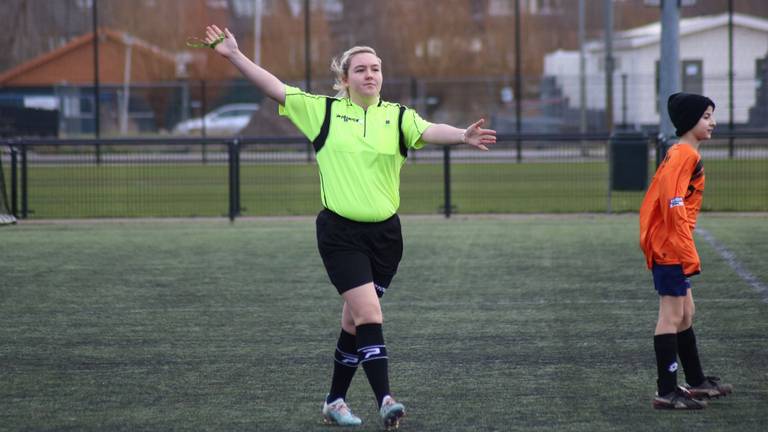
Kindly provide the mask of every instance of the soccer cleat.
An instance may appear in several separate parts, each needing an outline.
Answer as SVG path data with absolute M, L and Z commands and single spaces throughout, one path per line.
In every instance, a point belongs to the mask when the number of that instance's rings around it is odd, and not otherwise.
M 704 382 L 697 386 L 691 386 L 687 384 L 684 385 L 685 390 L 689 392 L 693 398 L 698 399 L 709 398 L 717 398 L 726 396 L 732 393 L 734 387 L 730 384 L 720 384 L 720 378 L 712 376 L 706 376 Z
M 675 391 L 663 396 L 656 396 L 653 401 L 653 409 L 660 409 L 683 410 L 693 410 L 702 409 L 707 406 L 706 402 L 700 400 L 694 399 L 688 391 L 683 388 L 679 387 Z
M 393 430 L 398 428 L 400 419 L 405 415 L 405 409 L 404 405 L 395 401 L 391 396 L 388 395 L 384 397 L 380 410 L 380 415 L 384 424 L 385 430 Z
M 322 409 L 323 419 L 325 424 L 343 426 L 357 426 L 362 424 L 362 420 L 352 413 L 350 409 L 342 398 L 339 398 L 329 404 L 325 401 Z

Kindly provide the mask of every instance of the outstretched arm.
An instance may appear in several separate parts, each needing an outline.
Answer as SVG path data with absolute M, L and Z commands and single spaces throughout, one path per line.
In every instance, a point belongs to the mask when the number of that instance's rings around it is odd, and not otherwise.
M 224 34 L 224 40 L 215 45 L 214 50 L 227 59 L 248 79 L 252 82 L 269 97 L 282 105 L 285 103 L 285 84 L 280 80 L 268 71 L 256 64 L 239 51 L 234 35 L 227 28 L 222 32 L 217 26 L 213 25 L 206 28 L 206 36 L 205 41 L 211 45 Z
M 482 129 L 481 127 L 485 119 L 481 119 L 471 125 L 466 129 L 461 129 L 445 124 L 433 124 L 424 131 L 421 138 L 425 143 L 442 145 L 459 144 L 461 143 L 468 144 L 479 149 L 487 151 L 487 146 L 496 143 L 496 130 Z

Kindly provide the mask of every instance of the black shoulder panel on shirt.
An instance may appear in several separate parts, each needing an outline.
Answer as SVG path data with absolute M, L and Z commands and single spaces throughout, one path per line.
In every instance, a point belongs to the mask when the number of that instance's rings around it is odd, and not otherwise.
M 326 107 L 324 119 L 321 127 L 320 131 L 316 137 L 312 142 L 314 148 L 316 153 L 323 147 L 327 139 L 329 133 L 331 116 L 331 109 L 332 105 L 336 100 L 335 98 L 327 97 L 326 100 Z
M 399 108 L 398 126 L 399 128 L 399 147 L 401 155 L 406 159 L 408 155 L 408 149 L 405 143 L 405 139 L 403 131 L 402 123 L 403 121 L 404 113 L 406 109 L 402 104 Z
M 699 160 L 696 166 L 692 175 L 691 180 L 692 181 L 702 176 L 704 172 L 702 160 Z

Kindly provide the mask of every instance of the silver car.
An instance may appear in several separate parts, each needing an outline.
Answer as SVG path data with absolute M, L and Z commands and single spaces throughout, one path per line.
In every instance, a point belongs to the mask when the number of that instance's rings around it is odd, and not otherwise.
M 223 105 L 206 114 L 203 118 L 194 118 L 183 121 L 177 124 L 173 130 L 173 134 L 194 135 L 198 135 L 202 133 L 203 121 L 205 125 L 206 135 L 215 135 L 219 136 L 234 135 L 238 134 L 249 123 L 252 116 L 259 108 L 259 104 L 238 103 L 240 104 L 233 104 Z

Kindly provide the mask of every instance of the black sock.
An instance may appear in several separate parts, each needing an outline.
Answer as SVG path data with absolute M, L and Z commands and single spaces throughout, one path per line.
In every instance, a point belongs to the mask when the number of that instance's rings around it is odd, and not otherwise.
M 386 348 L 384 344 L 383 332 L 381 324 L 364 324 L 357 327 L 357 342 L 359 358 L 376 398 L 378 406 L 380 407 L 383 399 L 386 395 L 390 394 L 388 374 L 388 360 Z
M 327 403 L 332 402 L 339 398 L 346 399 L 346 394 L 359 363 L 359 358 L 357 354 L 357 347 L 356 336 L 347 332 L 342 329 L 338 339 L 334 357 L 334 368 L 331 386 L 327 399 Z
M 678 367 L 677 358 L 677 335 L 673 333 L 671 334 L 663 334 L 654 336 L 654 347 L 656 355 L 658 377 L 657 381 L 658 395 L 663 396 L 675 391 L 677 386 L 677 371 Z
M 688 384 L 695 387 L 703 383 L 705 379 L 700 362 L 695 335 L 692 327 L 677 334 L 678 353 L 684 372 Z

